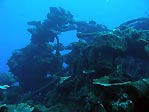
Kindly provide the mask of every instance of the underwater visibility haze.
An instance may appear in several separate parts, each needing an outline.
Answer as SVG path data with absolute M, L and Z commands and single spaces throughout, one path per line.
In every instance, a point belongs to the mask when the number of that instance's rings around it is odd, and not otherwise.
M 0 11 L 1 15 L 0 20 L 1 25 L 0 27 L 1 33 L 0 31 L 1 39 L 0 43 L 1 45 L 0 49 L 3 53 L 1 54 L 0 61 L 0 72 L 4 72 L 9 70 L 6 64 L 9 57 L 14 49 L 22 48 L 23 47 L 30 42 L 30 36 L 28 32 L 26 30 L 29 26 L 25 23 L 28 21 L 34 20 L 38 20 L 43 21 L 48 11 L 50 6 L 60 6 L 70 11 L 74 14 L 74 17 L 78 19 L 87 21 L 91 20 L 95 20 L 98 23 L 106 25 L 109 28 L 114 28 L 121 24 L 122 23 L 128 20 L 140 17 L 148 16 L 149 8 L 147 7 L 148 5 L 148 0 L 95 0 L 94 1 L 88 0 L 57 0 L 20 0 L 12 0 L 14 1 L 8 0 L 1 0 L 0 3 Z
M 0 112 L 148 112 L 149 98 L 149 6 L 149 0 L 0 0 L 0 51 Z

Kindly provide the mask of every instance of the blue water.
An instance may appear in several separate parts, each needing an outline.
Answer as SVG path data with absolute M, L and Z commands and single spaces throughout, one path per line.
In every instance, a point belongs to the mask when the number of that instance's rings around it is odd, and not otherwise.
M 13 50 L 22 48 L 26 46 L 30 41 L 30 36 L 31 36 L 27 31 L 28 26 L 27 26 L 26 22 L 34 20 L 42 20 L 46 19 L 46 14 L 48 13 L 50 5 L 51 6 L 60 6 L 67 10 L 69 10 L 75 17 L 75 19 L 88 21 L 89 20 L 93 20 L 97 22 L 105 25 L 109 28 L 113 28 L 128 20 L 140 17 L 148 16 L 149 12 L 149 7 L 148 9 L 149 1 L 147 0 L 0 0 L 0 72 L 7 72 L 9 69 L 6 64 L 13 51 Z M 77 39 L 74 32 L 73 31 L 71 32 L 67 32 L 62 34 L 61 36 L 61 40 L 64 44 L 68 44 L 72 41 L 77 41 Z M 69 39 L 67 38 L 65 37 L 69 37 Z

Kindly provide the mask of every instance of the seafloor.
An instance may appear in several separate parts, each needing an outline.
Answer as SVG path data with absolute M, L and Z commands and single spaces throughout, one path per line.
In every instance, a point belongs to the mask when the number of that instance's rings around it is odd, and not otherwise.
M 139 18 L 128 21 L 124 23 L 112 30 L 108 29 L 105 25 L 98 24 L 94 21 L 76 21 L 71 13 L 60 7 L 50 7 L 50 11 L 47 15 L 47 17 L 43 22 L 35 21 L 27 22 L 33 27 L 27 29 L 31 34 L 31 42 L 26 47 L 14 51 L 7 63 L 10 69 L 10 73 L 0 73 L 0 112 L 149 112 L 149 38 L 149 18 Z M 69 31 L 71 30 L 77 30 L 76 34 L 79 40 L 78 42 L 74 42 L 67 46 L 64 46 L 60 41 L 58 35 L 62 32 Z M 60 54 L 64 50 L 69 50 L 69 54 Z M 56 40 L 55 44 L 52 43 Z

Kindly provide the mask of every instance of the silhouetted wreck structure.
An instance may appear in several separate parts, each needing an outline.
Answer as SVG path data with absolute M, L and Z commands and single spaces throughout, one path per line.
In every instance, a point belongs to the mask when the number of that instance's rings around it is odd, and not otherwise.
M 51 7 L 46 19 L 42 22 L 38 21 L 32 21 L 27 24 L 34 27 L 27 30 L 31 33 L 31 40 L 30 44 L 23 48 L 15 51 L 14 52 L 8 61 L 8 66 L 10 67 L 10 71 L 15 75 L 20 83 L 22 92 L 23 95 L 19 101 L 26 102 L 32 100 L 32 106 L 35 108 L 31 108 L 29 103 L 20 105 L 25 105 L 31 110 L 40 112 L 43 108 L 47 112 L 142 112 L 148 110 L 149 80 L 149 35 L 148 18 L 140 18 L 129 21 L 112 30 L 108 29 L 106 26 L 98 24 L 94 21 L 76 21 L 71 13 L 60 7 Z M 63 56 L 60 54 L 61 46 L 58 35 L 62 32 L 69 31 L 72 30 L 76 30 L 79 41 L 71 43 L 71 52 Z M 57 42 L 56 48 L 48 42 L 54 42 L 54 38 Z M 31 93 L 26 96 L 25 93 L 29 90 Z M 63 63 L 69 65 L 65 68 L 63 67 Z M 56 53 L 52 52 L 56 49 Z M 12 98 L 11 94 L 8 98 Z M 16 97 L 18 100 L 20 97 Z

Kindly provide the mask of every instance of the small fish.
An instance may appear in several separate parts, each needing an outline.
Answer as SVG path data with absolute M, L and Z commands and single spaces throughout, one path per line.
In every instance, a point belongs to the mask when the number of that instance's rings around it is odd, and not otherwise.
M 6 89 L 11 86 L 7 85 L 0 85 L 0 89 Z

